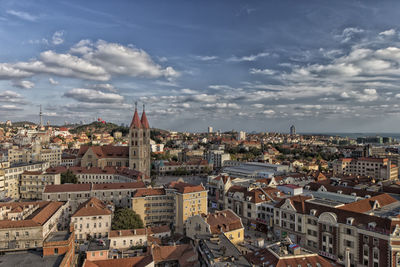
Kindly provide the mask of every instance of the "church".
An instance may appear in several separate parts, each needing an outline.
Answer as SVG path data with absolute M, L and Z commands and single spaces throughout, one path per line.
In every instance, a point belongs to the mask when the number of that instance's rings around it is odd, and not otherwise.
M 80 162 L 80 166 L 85 167 L 98 167 L 102 168 L 109 167 L 124 167 L 141 172 L 148 177 L 150 177 L 150 129 L 146 114 L 143 105 L 143 112 L 141 118 L 140 118 L 136 107 L 129 129 L 128 146 L 114 146 L 110 145 L 104 146 L 89 146 L 85 145 L 80 147 L 78 154 L 78 159 Z

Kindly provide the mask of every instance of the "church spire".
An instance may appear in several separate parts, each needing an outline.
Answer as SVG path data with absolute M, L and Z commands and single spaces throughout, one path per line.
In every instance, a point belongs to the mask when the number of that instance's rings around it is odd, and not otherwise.
M 142 124 L 141 124 L 137 110 L 137 102 L 135 102 L 135 110 L 134 115 L 131 122 L 130 128 L 135 128 L 139 129 L 142 128 Z
M 141 123 L 143 127 L 143 128 L 148 129 L 150 128 L 149 125 L 145 111 L 145 104 L 143 104 L 143 111 L 141 119 Z

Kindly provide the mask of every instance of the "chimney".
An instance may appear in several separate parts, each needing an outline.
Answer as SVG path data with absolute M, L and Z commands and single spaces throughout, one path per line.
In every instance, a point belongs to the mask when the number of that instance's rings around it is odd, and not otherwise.
M 134 235 L 136 235 L 136 229 L 134 229 Z
M 120 236 L 122 235 L 122 231 L 120 229 L 118 232 L 119 237 Z

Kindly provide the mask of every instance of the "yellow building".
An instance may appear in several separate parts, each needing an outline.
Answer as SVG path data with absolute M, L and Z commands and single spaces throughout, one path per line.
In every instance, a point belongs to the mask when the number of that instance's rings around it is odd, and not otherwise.
M 201 235 L 201 236 L 208 235 L 218 235 L 222 233 L 234 244 L 242 243 L 244 240 L 244 228 L 240 217 L 231 210 L 227 209 L 222 211 L 216 211 L 215 213 L 211 213 L 207 215 L 203 214 L 194 216 L 188 219 L 186 223 L 186 235 L 192 239 L 196 239 L 196 236 Z
M 194 185 L 182 182 L 172 182 L 165 188 L 158 188 L 138 189 L 132 199 L 132 208 L 142 219 L 145 225 L 149 226 L 165 224 L 174 224 L 176 232 L 184 233 L 185 223 L 188 218 L 202 213 L 207 214 L 207 191 L 203 185 Z

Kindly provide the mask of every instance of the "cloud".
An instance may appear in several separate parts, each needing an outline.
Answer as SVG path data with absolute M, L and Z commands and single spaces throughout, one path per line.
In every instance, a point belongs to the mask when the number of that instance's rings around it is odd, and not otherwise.
M 379 33 L 379 35 L 384 36 L 394 36 L 396 34 L 396 30 L 394 29 L 390 29 Z
M 257 74 L 268 75 L 272 75 L 276 73 L 276 71 L 269 69 L 259 69 L 251 68 L 249 71 L 250 74 Z
M 116 75 L 123 75 L 137 77 L 160 78 L 158 77 L 173 78 L 177 77 L 181 74 L 171 67 L 167 67 L 163 68 L 154 62 L 148 54 L 143 50 L 132 47 L 125 46 L 115 43 L 109 43 L 101 40 L 95 43 L 88 42 L 87 39 L 77 44 L 72 51 L 76 53 L 81 53 L 84 59 L 105 69 L 108 73 Z
M 49 78 L 49 83 L 53 85 L 57 85 L 60 83 L 52 78 Z
M 28 77 L 32 75 L 32 73 L 16 68 L 12 65 L 7 63 L 0 63 L 0 80 L 3 79 L 7 79 L 24 78 Z
M 66 77 L 90 80 L 103 81 L 108 81 L 114 76 L 142 77 L 147 78 L 165 78 L 170 82 L 175 78 L 180 76 L 180 73 L 170 66 L 164 67 L 155 63 L 147 53 L 143 50 L 114 43 L 108 43 L 104 41 L 100 41 L 93 43 L 88 40 L 83 40 L 70 49 L 70 53 L 60 53 L 50 50 L 40 53 L 39 58 L 24 62 L 10 63 L 0 63 L 0 79 L 11 79 L 31 77 L 38 74 L 48 74 Z M 55 43 L 60 44 L 60 35 L 56 35 Z
M 37 17 L 30 14 L 26 12 L 13 10 L 7 10 L 6 13 L 17 17 L 23 20 L 31 21 L 32 22 L 37 20 Z
M 20 111 L 24 109 L 15 105 L 0 105 L 0 110 L 7 111 Z
M 270 54 L 266 52 L 262 52 L 254 55 L 238 57 L 234 56 L 230 57 L 227 61 L 235 62 L 250 61 L 255 61 L 259 59 L 260 58 L 266 57 L 270 55 Z
M 57 31 L 53 34 L 52 39 L 52 44 L 57 45 L 59 45 L 63 43 L 64 41 L 64 37 L 63 39 L 64 33 L 64 31 Z
M 77 88 L 75 88 L 65 93 L 64 94 L 65 97 L 71 98 L 80 102 L 95 103 L 121 103 L 124 99 L 124 97 L 120 95 L 112 93 L 106 93 L 99 91 L 91 89 Z
M 198 92 L 194 90 L 186 88 L 182 89 L 181 88 L 181 92 L 184 94 L 197 94 Z
M 102 91 L 106 91 L 115 93 L 119 91 L 111 84 L 105 83 L 107 84 L 98 84 L 90 85 L 91 88 L 97 90 Z
M 234 103 L 215 103 L 211 104 L 205 104 L 203 107 L 207 109 L 238 109 L 241 107 L 238 104 Z
M 198 56 L 194 56 L 194 58 L 199 60 L 202 61 L 210 61 L 218 59 L 218 56 L 204 56 L 196 55 Z
M 271 109 L 267 109 L 269 110 L 265 110 L 264 109 L 263 114 L 268 115 L 274 115 L 275 113 L 275 111 Z
M 36 85 L 32 82 L 27 80 L 15 80 L 17 81 L 13 81 L 13 83 L 12 83 L 14 87 L 17 87 L 23 89 L 30 89 L 34 87 Z
M 7 91 L 0 92 L 0 102 L 10 103 L 23 104 L 25 103 L 24 99 L 22 95 L 13 91 L 5 90 Z
M 350 41 L 358 35 L 364 32 L 364 30 L 356 27 L 347 27 L 349 28 L 345 28 L 342 32 L 341 35 L 337 35 L 336 37 L 340 38 L 342 43 L 346 43 Z

